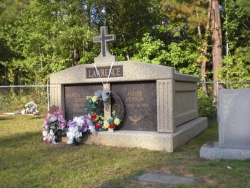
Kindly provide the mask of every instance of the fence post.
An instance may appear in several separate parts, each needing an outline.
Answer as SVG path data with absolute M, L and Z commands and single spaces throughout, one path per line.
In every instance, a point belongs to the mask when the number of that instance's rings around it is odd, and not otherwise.
M 50 98 L 49 85 L 49 81 L 47 81 L 47 101 L 48 99 L 47 104 L 47 109 L 49 112 L 50 108 Z

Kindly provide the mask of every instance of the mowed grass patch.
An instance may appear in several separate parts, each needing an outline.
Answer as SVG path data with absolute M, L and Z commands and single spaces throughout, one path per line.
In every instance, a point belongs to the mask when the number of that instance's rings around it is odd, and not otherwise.
M 55 145 L 46 143 L 42 141 L 42 130 L 43 118 L 39 117 L 21 116 L 8 116 L 4 117 L 0 117 L 0 146 L 0 187 L 86 187 L 90 187 L 102 184 L 113 179 L 121 179 L 127 176 L 131 177 L 144 171 L 146 166 L 154 166 L 155 160 L 155 152 L 139 149 L 131 149 L 110 147 L 81 145 L 75 146 L 64 144 L 59 144 Z M 150 158 L 150 162 L 147 160 Z
M 199 158 L 199 148 L 207 141 L 214 141 L 218 140 L 218 128 L 216 122 L 210 122 L 207 130 L 183 146 L 177 148 L 175 152 L 171 154 L 164 151 L 152 151 L 136 148 L 129 148 L 107 147 L 99 145 L 83 145 L 74 146 L 60 143 L 56 145 L 46 143 L 42 141 L 42 132 L 43 117 L 23 116 L 6 116 L 0 118 L 0 187 L 112 187 L 143 187 L 143 184 L 131 182 L 134 177 L 145 172 L 154 172 L 165 173 L 190 177 L 195 177 L 197 181 L 196 187 L 249 187 L 250 181 L 250 161 L 226 160 L 207 160 Z M 175 185 L 174 187 L 193 187 L 189 185 Z M 151 187 L 166 187 L 166 185 L 157 185 L 155 184 Z

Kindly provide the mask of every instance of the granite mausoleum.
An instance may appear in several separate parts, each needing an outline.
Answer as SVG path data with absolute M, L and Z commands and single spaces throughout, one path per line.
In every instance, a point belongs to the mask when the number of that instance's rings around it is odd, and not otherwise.
M 121 129 L 114 132 L 99 132 L 84 137 L 84 144 L 98 144 L 122 147 L 139 147 L 154 150 L 165 150 L 172 153 L 176 147 L 185 143 L 200 133 L 207 128 L 207 117 L 198 117 L 198 108 L 197 85 L 199 78 L 192 76 L 175 73 L 174 68 L 170 67 L 132 61 L 116 61 L 116 57 L 109 53 L 107 42 L 115 39 L 115 35 L 108 35 L 106 26 L 100 28 L 101 32 L 101 36 L 95 37 L 94 42 L 101 42 L 101 51 L 100 56 L 96 57 L 93 64 L 78 65 L 62 71 L 55 73 L 50 76 L 50 104 L 58 106 L 65 112 L 65 116 L 68 121 L 75 116 L 84 115 L 87 113 L 84 109 L 86 96 L 93 95 L 96 90 L 108 89 L 120 97 L 124 103 L 125 111 L 125 115 Z M 113 106 L 112 102 L 104 107 L 104 115 L 109 116 Z

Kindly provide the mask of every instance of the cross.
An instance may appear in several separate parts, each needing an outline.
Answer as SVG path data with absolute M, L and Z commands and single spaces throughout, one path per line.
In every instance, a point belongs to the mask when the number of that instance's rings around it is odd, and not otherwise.
M 109 54 L 110 54 L 107 43 L 109 41 L 114 41 L 116 38 L 117 37 L 113 34 L 108 35 L 108 30 L 107 26 L 103 26 L 100 28 L 101 36 L 94 37 L 93 42 L 100 42 L 101 44 L 101 54 L 99 54 L 103 57 L 105 57 Z
M 108 41 L 112 41 L 115 40 L 116 36 L 117 35 L 112 34 L 108 35 L 108 30 L 107 26 L 101 26 L 100 29 L 101 36 L 94 37 L 92 41 L 96 43 L 99 42 L 101 43 L 101 52 L 99 56 L 94 59 L 94 62 L 97 63 L 108 63 L 110 66 L 111 62 L 116 62 L 116 56 L 112 55 L 109 51 L 107 43 Z M 108 101 L 104 103 L 104 118 L 107 119 L 110 117 L 111 117 L 111 99 L 108 100 Z M 103 84 L 103 89 L 111 90 L 110 89 L 110 83 L 105 83 L 107 84 Z

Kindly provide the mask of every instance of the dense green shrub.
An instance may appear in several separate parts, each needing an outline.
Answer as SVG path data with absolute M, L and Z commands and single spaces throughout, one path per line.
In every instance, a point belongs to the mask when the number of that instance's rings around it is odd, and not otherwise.
M 42 88 L 16 88 L 12 87 L 10 88 L 1 88 L 0 93 L 0 113 L 8 112 L 12 112 L 19 113 L 23 110 L 25 105 L 29 102 L 33 101 L 37 104 L 39 113 L 47 112 L 47 103 L 48 99 L 47 98 L 46 89 Z
M 216 102 L 215 104 L 213 96 L 209 96 L 205 94 L 203 90 L 200 87 L 198 90 L 198 110 L 199 116 L 203 116 L 211 118 L 215 118 L 217 117 L 217 113 Z

